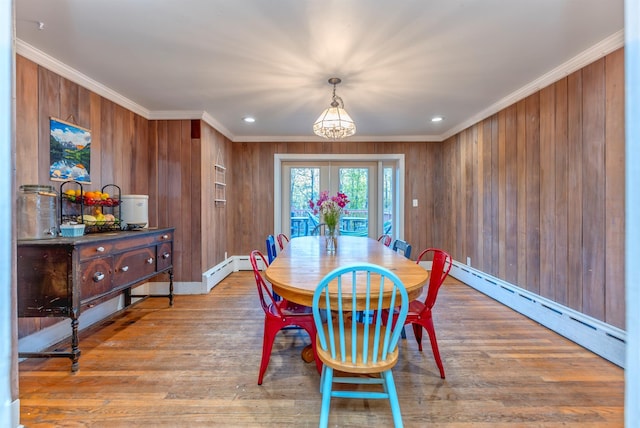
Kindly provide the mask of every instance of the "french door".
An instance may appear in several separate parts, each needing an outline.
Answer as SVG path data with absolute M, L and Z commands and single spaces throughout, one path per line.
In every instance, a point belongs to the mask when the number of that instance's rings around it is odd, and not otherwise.
M 396 182 L 397 168 L 394 162 L 386 163 L 379 161 L 284 161 L 281 166 L 281 215 L 280 230 L 292 237 L 312 235 L 316 226 L 323 220 L 309 206 L 309 200 L 316 202 L 322 191 L 328 191 L 331 197 L 339 191 L 345 193 L 350 201 L 340 221 L 340 233 L 344 235 L 377 237 L 381 233 L 393 233 L 393 217 L 397 215 L 394 208 L 397 207 Z

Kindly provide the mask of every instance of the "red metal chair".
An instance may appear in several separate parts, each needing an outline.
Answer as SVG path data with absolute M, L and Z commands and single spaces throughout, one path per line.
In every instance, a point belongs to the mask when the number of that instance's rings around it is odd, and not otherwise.
M 285 234 L 281 233 L 277 235 L 277 240 L 279 247 L 281 251 L 284 249 L 285 243 L 289 243 L 289 239 Z
M 273 343 L 278 332 L 288 326 L 298 326 L 307 331 L 310 337 L 317 369 L 320 374 L 322 368 L 322 362 L 317 358 L 316 347 L 316 329 L 311 308 L 304 306 L 294 304 L 283 299 L 276 300 L 270 284 L 263 279 L 258 263 L 259 259 L 266 268 L 268 263 L 263 254 L 257 250 L 253 250 L 250 255 L 250 261 L 253 269 L 261 305 L 265 313 L 262 358 L 259 372 L 258 385 L 261 385 L 269 362 Z
M 428 248 L 420 253 L 416 262 L 419 264 L 422 259 L 426 257 L 432 258 L 432 265 L 430 273 L 427 295 L 424 301 L 416 300 L 410 302 L 408 314 L 404 325 L 410 324 L 412 325 L 415 337 L 421 352 L 422 350 L 422 328 L 426 329 L 429 336 L 435 360 L 440 372 L 441 378 L 445 379 L 445 374 L 437 343 L 435 330 L 432 317 L 432 309 L 436 301 L 439 289 L 447 276 L 452 266 L 452 260 L 450 255 L 443 250 L 432 248 Z M 396 317 L 395 312 L 394 315 L 394 324 Z
M 384 234 L 379 237 L 378 236 L 378 241 L 382 243 L 386 246 L 389 248 L 392 242 L 392 238 L 391 235 L 385 234 Z

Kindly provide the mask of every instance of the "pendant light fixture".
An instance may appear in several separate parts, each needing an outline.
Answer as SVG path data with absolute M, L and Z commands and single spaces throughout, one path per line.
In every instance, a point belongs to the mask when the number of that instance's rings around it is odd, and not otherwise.
M 313 130 L 315 134 L 321 137 L 334 140 L 345 138 L 354 135 L 356 131 L 355 123 L 344 109 L 344 104 L 342 99 L 336 95 L 336 85 L 341 83 L 341 78 L 333 77 L 328 80 L 329 84 L 333 85 L 333 92 L 332 101 L 329 108 L 325 109 L 313 125 Z

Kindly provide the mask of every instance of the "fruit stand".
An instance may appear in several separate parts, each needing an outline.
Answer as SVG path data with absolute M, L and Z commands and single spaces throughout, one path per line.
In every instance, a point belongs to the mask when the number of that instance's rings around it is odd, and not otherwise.
M 60 225 L 85 224 L 84 233 L 97 233 L 117 230 L 121 230 L 121 217 L 120 213 L 121 191 L 120 187 L 114 184 L 107 184 L 99 190 L 85 190 L 82 184 L 74 181 L 66 181 L 61 184 L 60 191 Z

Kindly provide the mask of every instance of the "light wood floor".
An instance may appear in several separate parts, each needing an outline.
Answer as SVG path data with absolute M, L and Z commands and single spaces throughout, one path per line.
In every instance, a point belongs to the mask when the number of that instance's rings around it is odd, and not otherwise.
M 52 427 L 317 427 L 321 396 L 318 391 L 319 379 L 314 365 L 302 362 L 301 351 L 310 340 L 300 330 L 279 333 L 262 387 L 256 384 L 261 351 L 263 315 L 258 303 L 252 272 L 237 272 L 228 277 L 205 296 L 176 296 L 174 308 L 168 308 L 167 299 L 149 299 L 81 334 L 80 372 L 71 375 L 68 359 L 31 359 L 20 363 L 20 391 L 21 421 L 27 428 Z M 625 371 L 451 278 L 443 287 L 436 306 L 435 323 L 447 378 L 440 379 L 427 338 L 423 354 L 418 351 L 411 329 L 407 329 L 408 340 L 402 341 L 400 361 L 394 370 L 405 427 L 623 427 Z M 332 399 L 330 426 L 392 426 L 389 406 L 386 401 Z

